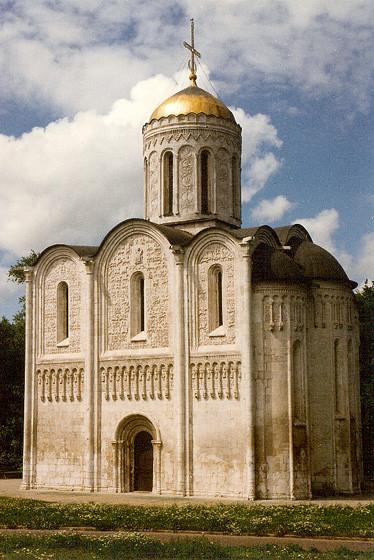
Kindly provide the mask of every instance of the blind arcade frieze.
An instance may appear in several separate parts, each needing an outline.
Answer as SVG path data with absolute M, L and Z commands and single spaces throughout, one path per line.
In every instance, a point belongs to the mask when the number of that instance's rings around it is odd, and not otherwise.
M 124 400 L 170 400 L 173 384 L 173 365 L 171 361 L 166 360 L 161 362 L 137 363 L 115 364 L 108 366 L 104 366 L 100 368 L 102 392 L 105 400 L 109 401 Z

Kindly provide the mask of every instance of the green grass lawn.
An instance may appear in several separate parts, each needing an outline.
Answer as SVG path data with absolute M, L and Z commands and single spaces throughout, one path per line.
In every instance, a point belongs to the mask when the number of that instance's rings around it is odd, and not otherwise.
M 237 504 L 145 506 L 88 504 L 71 504 L 49 503 L 40 501 L 8 498 L 0 498 L 0 527 L 9 528 L 52 529 L 67 527 L 92 527 L 102 530 L 125 530 L 129 531 L 166 530 L 180 530 L 214 532 L 242 535 L 277 535 L 374 537 L 374 505 L 360 507 L 305 505 L 282 506 Z
M 374 559 L 374 552 L 352 552 L 342 549 L 338 551 L 321 553 L 315 550 L 305 551 L 297 546 L 283 546 L 267 545 L 248 547 L 241 547 L 223 546 L 209 542 L 208 538 L 192 539 L 177 539 L 172 542 L 163 543 L 159 541 L 140 534 L 119 534 L 115 536 L 99 537 L 91 537 L 75 535 L 56 535 L 42 536 L 20 535 L 10 535 L 3 537 L 0 541 L 0 559 L 13 560 L 17 559 L 27 560 L 32 559 L 45 560 L 49 559 L 58 560 L 77 560 L 81 559 L 90 560 L 123 560 L 159 558 L 165 559 L 212 560 L 220 559 L 237 560 L 294 560 L 298 559 L 311 560 L 365 560 Z

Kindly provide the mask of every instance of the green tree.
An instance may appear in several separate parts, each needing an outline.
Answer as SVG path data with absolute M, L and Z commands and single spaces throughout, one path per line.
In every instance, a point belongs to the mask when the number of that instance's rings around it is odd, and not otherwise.
M 358 307 L 360 326 L 360 372 L 361 394 L 362 429 L 363 441 L 363 452 L 364 474 L 369 479 L 374 480 L 374 282 L 369 283 L 367 280 L 362 289 L 356 293 L 356 299 Z
M 17 468 L 21 466 L 22 462 L 23 407 L 24 393 L 24 379 L 25 327 L 25 298 L 19 297 L 20 309 L 10 322 L 5 316 L 0 319 L 0 468 Z M 35 263 L 38 255 L 32 250 L 29 255 L 21 258 L 11 267 L 8 274 L 10 279 L 18 283 L 23 283 L 25 279 L 23 270 L 23 266 L 30 266 Z

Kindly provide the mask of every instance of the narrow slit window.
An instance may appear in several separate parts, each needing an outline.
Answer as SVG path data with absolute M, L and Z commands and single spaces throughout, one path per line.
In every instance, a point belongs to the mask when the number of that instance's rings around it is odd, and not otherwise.
M 223 274 L 220 266 L 213 266 L 209 272 L 209 298 L 208 296 L 209 304 L 209 331 L 212 332 L 223 326 L 224 322 L 223 311 Z
M 131 336 L 132 338 L 136 336 L 145 331 L 145 284 L 144 277 L 142 273 L 135 273 L 131 279 Z
M 170 152 L 166 152 L 164 156 L 164 215 L 173 215 L 173 185 L 174 181 L 173 176 L 173 154 Z
M 209 179 L 210 155 L 207 150 L 202 150 L 200 158 L 200 173 L 201 195 L 201 213 L 206 214 L 209 212 Z
M 66 282 L 59 282 L 57 289 L 57 343 L 60 343 L 68 339 L 69 335 L 69 291 L 68 286 Z
M 139 329 L 141 332 L 145 330 L 145 314 L 144 303 L 145 305 L 144 296 L 144 277 L 140 275 L 139 280 L 139 315 L 140 313 Z
M 217 302 L 216 301 L 217 308 L 217 321 L 218 325 L 216 326 L 220 326 L 223 325 L 223 311 L 222 290 L 222 272 L 221 270 L 217 270 L 216 275 L 216 294 Z

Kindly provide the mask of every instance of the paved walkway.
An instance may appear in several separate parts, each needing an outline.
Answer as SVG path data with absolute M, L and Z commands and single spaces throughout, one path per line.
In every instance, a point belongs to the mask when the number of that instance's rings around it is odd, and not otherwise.
M 296 500 L 298 501 L 286 500 L 258 500 L 251 502 L 230 498 L 222 498 L 218 497 L 210 498 L 166 496 L 162 496 L 154 494 L 141 492 L 123 493 L 116 494 L 112 493 L 91 493 L 75 491 L 45 490 L 24 490 L 20 489 L 21 479 L 0 479 L 0 496 L 8 497 L 32 499 L 50 502 L 69 503 L 91 503 L 114 504 L 153 505 L 162 505 L 196 503 L 212 504 L 215 503 L 236 503 L 275 505 L 298 505 L 303 504 L 312 505 L 349 505 L 353 507 L 357 507 L 363 505 L 374 504 L 374 495 L 368 495 L 348 497 L 324 498 L 314 499 L 310 501 Z
M 269 536 L 260 537 L 258 536 L 241 536 L 212 533 L 180 531 L 176 532 L 164 531 L 143 531 L 142 534 L 160 540 L 164 542 L 176 539 L 191 538 L 206 538 L 209 542 L 213 542 L 228 546 L 244 546 L 249 547 L 253 546 L 271 544 L 279 546 L 296 545 L 306 550 L 314 548 L 320 551 L 324 551 L 335 550 L 343 548 L 353 551 L 367 551 L 374 550 L 374 540 L 346 538 L 339 537 L 335 538 L 310 538 L 287 536 L 283 537 Z M 104 531 L 88 530 L 77 528 L 71 528 L 59 530 L 41 530 L 19 529 L 0 529 L 0 535 L 15 534 L 20 534 L 24 533 L 36 535 L 61 534 L 78 534 L 91 537 L 101 537 L 118 536 L 118 534 L 127 534 L 123 531 Z

